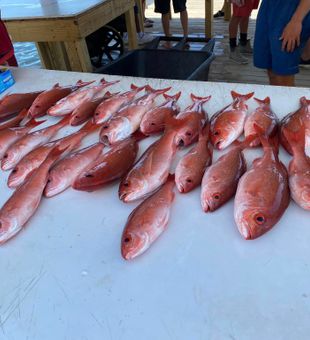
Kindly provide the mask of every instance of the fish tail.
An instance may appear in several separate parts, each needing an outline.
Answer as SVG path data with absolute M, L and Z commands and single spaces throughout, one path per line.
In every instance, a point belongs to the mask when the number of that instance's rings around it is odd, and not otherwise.
M 79 130 L 79 132 L 83 132 L 87 133 L 87 134 L 92 132 L 96 130 L 100 127 L 100 125 L 95 123 L 91 118 L 90 120 L 85 123 Z
M 266 98 L 262 100 L 255 97 L 254 100 L 260 104 L 270 105 L 271 101 L 269 96 L 266 97 Z
M 209 124 L 205 124 L 204 126 L 200 128 L 199 133 L 199 140 L 204 139 L 208 140 L 209 139 L 209 135 L 210 129 Z
M 136 142 L 137 140 L 137 142 L 142 140 L 148 137 L 148 136 L 142 133 L 140 129 L 136 131 L 135 131 L 132 136 L 133 137 Z
M 169 95 L 165 93 L 163 95 L 165 99 L 169 100 L 173 100 L 177 101 L 180 97 L 182 92 L 180 91 L 174 95 Z
M 174 181 L 175 179 L 175 174 L 169 173 L 167 180 L 168 181 Z
M 145 90 L 146 86 L 143 86 L 139 87 L 133 84 L 131 84 L 130 88 L 135 91 L 137 92 L 141 92 L 141 91 Z
M 291 146 L 294 153 L 294 148 L 296 151 L 296 148 L 300 149 L 304 149 L 305 145 L 305 128 L 303 122 L 302 125 L 297 131 L 293 131 L 288 128 L 284 128 L 283 127 L 282 132 L 287 140 Z
M 241 99 L 245 101 L 249 100 L 254 94 L 254 92 L 249 93 L 244 95 L 238 93 L 234 91 L 231 91 L 232 98 L 235 99 Z
M 58 122 L 55 125 L 62 127 L 68 125 L 66 124 L 70 123 L 71 117 L 72 117 L 70 114 L 68 115 L 63 118 Z
M 250 144 L 254 141 L 253 140 L 257 139 L 257 136 L 255 134 L 251 134 L 253 135 L 250 135 L 243 140 L 241 141 L 237 140 L 232 143 L 232 145 L 236 146 L 242 149 L 250 148 Z
M 169 87 L 161 89 L 153 89 L 150 85 L 146 85 L 145 89 L 148 93 L 152 93 L 156 95 L 160 95 L 166 93 L 164 92 L 168 92 L 171 88 L 172 87 Z
M 68 145 L 64 147 L 62 147 L 58 145 L 56 145 L 56 146 L 52 148 L 48 155 L 46 159 L 47 162 L 53 164 L 66 150 L 70 148 L 70 145 Z
M 78 80 L 76 83 L 76 85 L 78 88 L 86 86 L 91 84 L 95 82 L 94 80 L 86 82 L 81 81 L 83 80 Z
M 306 105 L 304 106 L 310 105 L 310 100 L 309 100 L 304 96 L 300 98 L 300 101 L 301 105 Z
M 264 147 L 269 147 L 270 145 L 264 129 L 258 123 L 254 122 L 253 125 L 255 130 L 257 134 L 260 139 L 261 143 L 263 146 Z
M 47 121 L 45 120 L 38 121 L 34 118 L 30 119 L 25 125 L 27 127 L 31 127 L 33 128 Z
M 28 113 L 29 110 L 27 109 L 22 109 L 18 115 L 19 118 L 23 118 L 27 117 Z
M 167 130 L 169 128 L 174 129 L 185 124 L 186 117 L 184 121 L 184 119 L 178 119 L 173 116 L 169 116 L 165 119 L 164 124 Z
M 104 96 L 104 99 L 107 99 L 114 96 L 118 95 L 120 92 L 115 92 L 113 93 L 109 91 L 107 91 Z
M 111 86 L 115 84 L 120 82 L 120 80 L 116 80 L 108 82 L 109 81 L 106 81 L 103 77 L 100 81 L 100 84 L 104 86 L 105 87 Z
M 192 93 L 191 94 L 190 96 L 193 102 L 199 102 L 203 103 L 207 102 L 211 99 L 211 95 L 207 96 L 208 97 L 203 97 L 197 96 Z
M 274 137 L 270 138 L 267 137 L 265 132 L 264 130 L 259 124 L 255 123 L 253 125 L 256 132 L 257 133 L 261 143 L 266 154 L 270 149 L 271 148 L 275 159 L 278 161 L 279 143 L 278 137 L 276 134 Z

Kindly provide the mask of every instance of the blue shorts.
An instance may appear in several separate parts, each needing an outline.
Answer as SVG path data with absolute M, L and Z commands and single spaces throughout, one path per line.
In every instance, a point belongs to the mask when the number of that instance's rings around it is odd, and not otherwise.
M 292 75 L 299 72 L 299 66 L 302 49 L 305 44 L 310 37 L 310 12 L 305 18 L 303 22 L 303 28 L 301 36 L 301 45 L 291 52 L 282 51 L 282 41 L 279 40 L 285 27 L 291 19 L 301 0 L 263 0 L 257 18 L 254 46 L 254 65 L 259 68 L 270 69 L 277 75 Z

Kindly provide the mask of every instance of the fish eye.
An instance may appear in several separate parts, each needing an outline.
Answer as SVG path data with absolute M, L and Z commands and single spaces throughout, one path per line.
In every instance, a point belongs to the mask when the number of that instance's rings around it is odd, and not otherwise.
M 86 174 L 85 177 L 90 178 L 95 177 L 91 174 Z
M 191 183 L 192 183 L 192 180 L 188 178 L 187 180 L 186 178 L 186 182 Z
M 16 168 L 12 170 L 12 172 L 13 174 L 17 172 L 19 170 Z
M 215 131 L 214 134 L 216 136 L 220 134 L 220 132 L 219 131 Z
M 8 158 L 8 154 L 6 154 L 2 157 L 4 158 Z
M 126 187 L 129 187 L 129 182 L 124 182 L 124 184 L 122 184 Z
M 108 127 L 108 125 L 103 126 L 104 129 L 107 129 Z
M 186 132 L 186 136 L 192 136 L 192 133 L 190 132 Z
M 97 112 L 94 114 L 97 116 L 100 114 Z
M 220 198 L 220 194 L 218 193 L 213 194 L 212 196 L 215 200 L 219 200 Z
M 265 221 L 266 221 L 264 216 L 261 214 L 257 214 L 255 217 L 255 219 L 256 223 L 260 225 L 265 223 Z
M 178 146 L 184 146 L 184 140 L 181 139 L 178 144 Z
M 124 243 L 129 243 L 131 241 L 131 237 L 129 236 L 128 236 L 124 239 Z
M 151 125 L 154 126 L 156 124 L 152 122 Z
M 51 181 L 51 179 L 49 179 L 48 178 L 47 183 L 50 183 Z
M 222 141 L 219 141 L 215 143 L 215 146 L 218 147 L 220 146 L 221 142 Z

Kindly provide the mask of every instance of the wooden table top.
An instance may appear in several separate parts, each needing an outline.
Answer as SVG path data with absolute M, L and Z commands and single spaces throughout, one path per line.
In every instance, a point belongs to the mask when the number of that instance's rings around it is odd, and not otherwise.
M 0 4 L 1 14 L 1 19 L 6 21 L 11 20 L 22 20 L 49 18 L 53 18 L 74 17 L 95 7 L 111 1 L 109 0 L 84 0 L 80 1 L 74 0 L 1 0 Z

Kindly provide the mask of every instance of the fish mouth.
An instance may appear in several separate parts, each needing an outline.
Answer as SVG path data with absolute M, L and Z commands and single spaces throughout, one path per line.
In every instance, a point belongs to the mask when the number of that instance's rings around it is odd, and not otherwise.
M 185 188 L 183 184 L 184 183 L 177 183 L 177 188 L 180 193 L 185 193 Z
M 240 225 L 238 225 L 238 229 L 240 233 L 246 241 L 247 240 L 252 240 L 256 237 L 253 237 L 251 230 L 251 228 L 249 224 L 243 221 L 243 222 L 240 223 Z
M 218 149 L 219 150 L 223 149 L 222 148 L 222 142 L 224 141 L 220 140 L 214 143 L 214 147 Z
M 126 199 L 128 195 L 127 193 L 120 193 L 119 195 L 119 199 L 124 202 L 126 202 Z
M 211 212 L 211 208 L 209 204 L 205 202 L 202 203 L 202 208 L 205 213 L 210 212 Z
M 104 135 L 100 136 L 100 142 L 104 144 L 105 145 L 109 145 L 110 143 L 109 144 L 109 139 L 107 135 Z
M 2 245 L 12 238 L 18 233 L 21 231 L 22 228 L 23 227 L 18 224 L 17 220 L 14 219 L 13 224 L 8 225 L 5 221 L 1 221 L 0 219 L 0 245 Z M 4 230 L 1 233 L 1 229 L 6 229 Z

